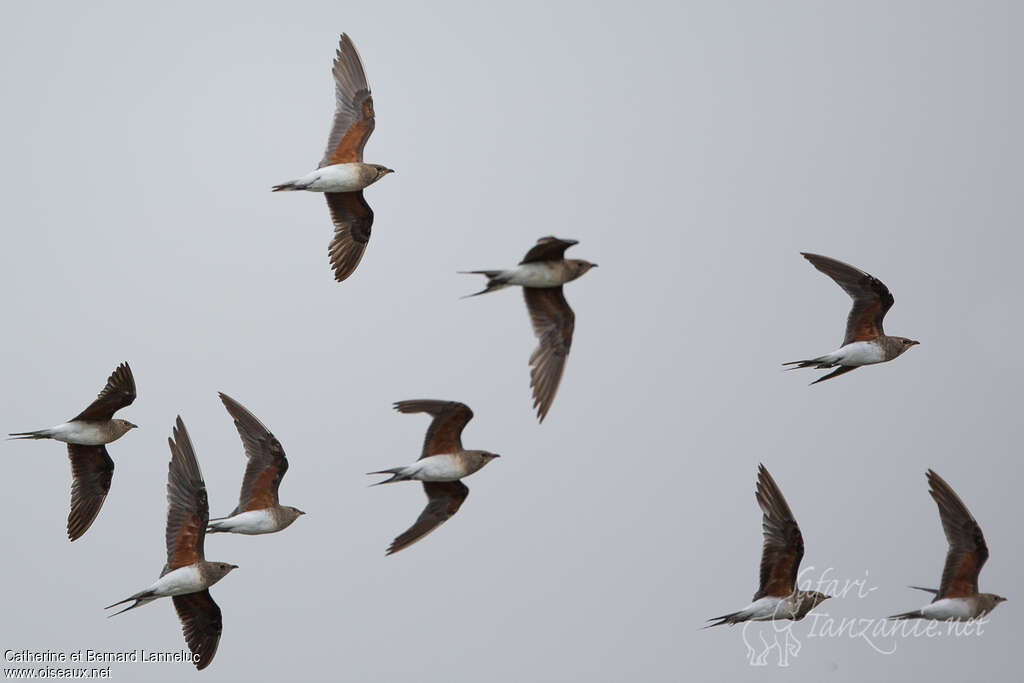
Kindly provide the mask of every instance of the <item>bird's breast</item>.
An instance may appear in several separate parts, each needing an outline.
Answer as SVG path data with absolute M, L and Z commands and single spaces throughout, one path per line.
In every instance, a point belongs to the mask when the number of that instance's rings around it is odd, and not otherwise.
M 326 166 L 319 169 L 296 181 L 296 185 L 309 191 L 328 192 L 351 192 L 361 190 L 373 183 L 377 176 L 376 170 L 372 167 L 362 163 L 353 162 Z

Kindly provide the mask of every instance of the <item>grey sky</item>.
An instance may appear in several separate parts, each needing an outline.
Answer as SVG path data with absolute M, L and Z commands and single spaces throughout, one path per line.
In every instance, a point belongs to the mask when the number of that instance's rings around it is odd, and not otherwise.
M 1005 679 L 1021 639 L 1020 390 L 1024 357 L 1011 349 L 1024 335 L 1019 312 L 1022 8 L 1011 2 L 541 3 L 331 3 L 1 4 L 0 15 L 5 248 L 0 253 L 5 328 L 3 432 L 48 427 L 81 411 L 121 359 L 132 363 L 140 398 L 120 415 L 141 426 L 108 448 L 117 465 L 111 494 L 92 529 L 73 545 L 63 536 L 70 478 L 65 448 L 57 443 L 4 442 L 2 649 L 180 650 L 185 645 L 169 600 L 107 621 L 101 607 L 148 585 L 162 568 L 168 434 L 179 412 L 192 434 L 216 516 L 234 508 L 244 464 L 241 443 L 215 392 L 224 390 L 250 408 L 280 437 L 292 463 L 280 496 L 310 513 L 284 532 L 264 538 L 210 537 L 206 554 L 242 566 L 211 591 L 224 613 L 224 636 L 205 680 L 557 681 L 826 680 Z M 706 618 L 743 607 L 756 588 L 761 519 L 753 495 L 757 462 L 771 470 L 803 527 L 807 565 L 878 587 L 867 597 L 830 600 L 817 610 L 839 618 L 878 617 L 919 607 L 927 597 L 905 586 L 937 584 L 946 546 L 923 474 L 931 466 L 958 491 L 983 527 L 991 552 L 980 586 L 1011 598 L 993 614 L 982 638 L 902 639 L 890 656 L 850 638 L 808 638 L 809 619 L 793 627 L 803 646 L 788 668 L 748 666 L 740 629 L 698 630 Z M 398 171 L 366 191 L 376 214 L 373 239 L 355 276 L 334 284 L 325 253 L 332 229 L 322 197 L 270 194 L 270 185 L 307 172 L 320 160 L 331 117 L 330 60 L 340 31 L 351 34 L 365 62 L 378 116 L 366 157 Z M 579 238 L 570 254 L 602 266 L 565 289 L 577 316 L 575 341 L 559 394 L 543 427 L 531 412 L 527 359 L 535 345 L 521 296 L 512 290 L 461 302 L 482 283 L 454 271 L 514 265 L 539 235 Z M 467 481 L 471 494 L 459 514 L 425 541 L 388 559 L 384 548 L 417 516 L 425 500 L 418 484 L 370 489 L 364 473 L 417 458 L 427 418 L 395 414 L 390 402 L 410 398 L 461 399 L 476 411 L 463 442 L 505 456 Z M 815 372 L 782 373 L 779 363 L 831 351 L 840 341 L 849 298 L 797 254 L 803 249 L 841 258 L 883 279 L 896 297 L 886 331 L 923 342 L 897 361 L 808 389 Z M 187 665 L 115 665 L 114 680 L 181 680 L 195 675 Z

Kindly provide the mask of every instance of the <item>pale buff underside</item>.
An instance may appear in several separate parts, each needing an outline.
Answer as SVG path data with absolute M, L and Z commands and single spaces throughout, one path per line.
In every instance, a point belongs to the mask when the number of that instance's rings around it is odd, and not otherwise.
M 361 190 L 376 181 L 378 177 L 376 168 L 367 164 L 356 162 L 331 165 L 320 168 L 291 182 L 296 189 L 318 192 L 351 192 Z
M 66 443 L 91 446 L 103 445 L 113 442 L 125 434 L 127 430 L 123 431 L 114 428 L 114 424 L 109 422 L 97 423 L 78 421 L 71 421 L 43 431 L 49 438 Z
M 273 509 L 266 509 L 246 511 L 227 518 L 210 520 L 209 526 L 219 531 L 251 535 L 256 535 L 276 532 L 284 528 L 288 524 L 282 524 L 278 517 Z

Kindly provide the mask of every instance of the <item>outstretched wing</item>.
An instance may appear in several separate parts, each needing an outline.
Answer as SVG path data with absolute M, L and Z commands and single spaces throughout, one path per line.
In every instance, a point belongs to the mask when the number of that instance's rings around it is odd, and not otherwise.
M 473 413 L 468 406 L 460 402 L 433 400 L 408 400 L 394 403 L 395 409 L 403 413 L 428 413 L 434 418 L 427 430 L 420 459 L 439 454 L 451 454 L 462 450 L 461 434 L 465 426 L 473 418 Z
M 340 163 L 359 162 L 363 161 L 363 151 L 367 140 L 374 129 L 375 121 L 372 99 L 361 60 L 348 34 L 342 34 L 332 70 L 335 83 L 336 109 L 325 153 L 319 167 Z
M 168 504 L 166 536 L 167 562 L 163 574 L 178 568 L 192 565 L 204 559 L 204 540 L 209 517 L 207 490 L 187 431 L 179 415 L 171 437 L 168 441 L 172 455 L 169 465 L 167 492 Z
M 114 464 L 104 445 L 94 446 L 68 444 L 68 452 L 72 470 L 73 482 L 71 492 L 71 507 L 67 522 L 67 533 L 70 540 L 75 541 L 87 531 L 99 513 L 111 486 Z
M 531 377 L 534 405 L 541 423 L 550 408 L 560 383 L 572 341 L 575 317 L 564 296 L 563 290 L 560 286 L 548 288 L 523 287 L 523 292 L 535 335 L 539 341 L 539 345 L 530 357 Z
M 410 546 L 432 532 L 456 513 L 468 495 L 469 489 L 459 480 L 450 482 L 424 482 L 424 489 L 428 499 L 426 506 L 414 524 L 407 530 L 396 538 L 388 549 L 386 554 L 390 555 Z
M 540 238 L 537 242 L 527 253 L 520 264 L 535 262 L 562 260 L 566 249 L 578 243 L 578 240 L 565 240 L 550 236 Z
M 208 588 L 198 592 L 173 596 L 173 602 L 183 628 L 183 634 L 190 651 L 196 656 L 194 663 L 198 671 L 206 668 L 211 662 L 216 652 L 222 631 L 222 619 L 220 607 L 214 602 Z
M 131 404 L 136 399 L 136 389 L 134 379 L 128 363 L 124 362 L 119 365 L 109 377 L 105 386 L 96 399 L 84 410 L 71 420 L 100 421 L 110 420 L 117 411 Z
M 804 553 L 802 534 L 790 509 L 776 483 L 763 465 L 759 465 L 756 497 L 763 514 L 763 546 L 760 570 L 760 586 L 753 599 L 756 600 L 766 596 L 785 597 L 794 593 L 800 563 Z
M 882 321 L 894 302 L 894 298 L 886 286 L 879 280 L 867 273 L 846 263 L 824 256 L 807 253 L 801 253 L 816 269 L 830 277 L 845 290 L 853 300 L 853 305 L 849 314 L 843 345 L 858 341 L 870 341 L 884 334 Z
M 367 244 L 370 237 L 374 214 L 364 197 L 362 191 L 354 192 L 330 192 L 324 193 L 330 212 L 335 231 L 329 247 L 329 257 L 336 281 L 341 282 L 348 278 L 354 271 L 362 259 Z
M 220 398 L 233 419 L 237 430 L 241 438 L 248 461 L 242 484 L 238 505 L 231 515 L 252 510 L 259 510 L 276 507 L 279 501 L 278 492 L 281 481 L 288 468 L 288 463 L 284 450 L 277 438 L 246 408 L 226 394 L 220 393 Z
M 981 529 L 967 508 L 950 486 L 932 470 L 928 470 L 927 477 L 930 487 L 930 493 L 938 507 L 941 521 L 949 546 L 939 590 L 935 599 L 969 597 L 978 593 L 978 580 L 979 574 L 989 555 L 986 543 Z

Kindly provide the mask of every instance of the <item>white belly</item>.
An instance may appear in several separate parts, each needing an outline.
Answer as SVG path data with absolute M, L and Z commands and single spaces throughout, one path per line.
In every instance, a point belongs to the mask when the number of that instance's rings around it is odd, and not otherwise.
M 228 518 L 210 521 L 210 526 L 218 530 L 249 535 L 255 535 L 275 532 L 279 530 L 270 510 L 264 509 L 243 512 Z
M 973 616 L 971 607 L 967 600 L 962 598 L 946 598 L 932 603 L 921 609 L 922 615 L 929 619 L 944 620 L 954 619 L 955 620 L 966 620 Z
M 836 357 L 840 365 L 849 366 L 858 366 L 878 363 L 885 361 L 882 349 L 876 344 L 869 342 L 853 342 L 842 347 L 831 355 Z
M 508 284 L 539 288 L 560 286 L 564 281 L 560 273 L 560 269 L 545 263 L 529 263 L 523 264 L 512 270 Z
M 294 181 L 295 186 L 308 191 L 327 192 L 350 192 L 360 190 L 367 186 L 360 171 L 361 164 L 355 163 L 345 163 L 326 166 L 310 173 Z
M 750 620 L 759 621 L 790 618 L 792 615 L 792 611 L 785 598 L 781 598 L 772 596 L 766 596 L 755 601 L 742 610 L 743 614 L 749 616 Z
M 73 421 L 53 427 L 51 431 L 53 439 L 67 443 L 94 446 L 109 443 L 109 439 L 93 424 L 77 421 Z
M 156 596 L 163 597 L 193 593 L 204 589 L 198 568 L 194 566 L 175 569 L 157 580 L 150 588 Z
M 454 481 L 462 478 L 466 474 L 465 469 L 456 457 L 450 454 L 438 454 L 423 459 L 409 467 L 411 478 L 423 481 Z

